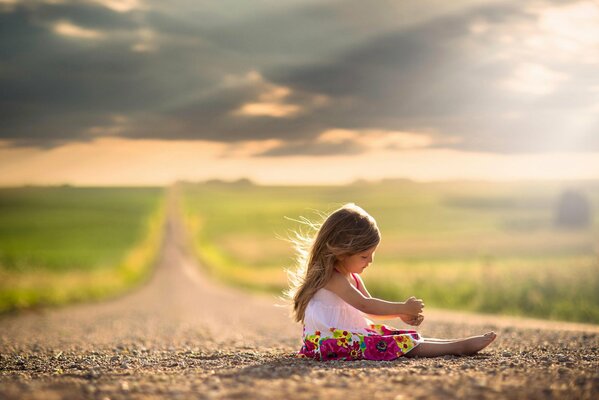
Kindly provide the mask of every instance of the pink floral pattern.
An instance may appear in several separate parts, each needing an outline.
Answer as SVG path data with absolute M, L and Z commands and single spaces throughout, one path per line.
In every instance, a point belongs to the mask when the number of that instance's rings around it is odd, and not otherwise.
M 419 344 L 421 340 L 420 335 L 414 330 L 399 330 L 385 325 L 373 324 L 366 329 L 367 334 L 359 333 L 333 328 L 324 335 L 318 331 L 308 335 L 304 330 L 304 338 L 303 345 L 298 353 L 298 357 L 310 358 L 321 361 L 338 360 L 347 360 L 347 361 L 364 359 L 369 360 L 383 360 L 388 361 L 403 356 Z

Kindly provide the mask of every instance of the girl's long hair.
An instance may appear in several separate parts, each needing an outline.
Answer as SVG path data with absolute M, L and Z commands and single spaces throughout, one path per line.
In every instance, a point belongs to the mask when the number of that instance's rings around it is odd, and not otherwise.
M 303 323 L 307 304 L 316 292 L 325 286 L 332 276 L 338 257 L 343 256 L 350 256 L 372 248 L 380 243 L 380 234 L 375 219 L 361 208 L 352 203 L 348 203 L 330 214 L 321 225 L 317 225 L 304 218 L 301 222 L 305 223 L 310 229 L 317 231 L 315 235 L 307 234 L 297 230 L 291 240 L 296 250 L 296 269 L 288 272 L 290 287 L 285 292 L 286 297 L 293 301 L 293 316 L 295 321 Z

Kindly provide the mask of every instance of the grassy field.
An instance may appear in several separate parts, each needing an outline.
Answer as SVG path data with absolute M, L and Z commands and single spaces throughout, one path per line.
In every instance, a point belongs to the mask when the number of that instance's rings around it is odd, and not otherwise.
M 282 238 L 289 237 L 289 231 L 303 228 L 296 220 L 303 216 L 311 220 L 321 220 L 316 210 L 331 211 L 346 202 L 355 202 L 376 217 L 382 233 L 382 240 L 373 265 L 364 272 L 363 277 L 372 295 L 391 300 L 402 300 L 411 295 L 422 297 L 428 306 L 599 323 L 599 183 L 591 182 L 577 184 L 590 201 L 594 217 L 590 227 L 583 229 L 559 229 L 554 226 L 557 199 L 566 186 L 558 183 L 438 183 L 420 184 L 407 181 L 386 181 L 378 183 L 361 182 L 341 187 L 273 187 L 255 186 L 245 182 L 230 184 L 216 182 L 183 186 L 185 220 L 194 240 L 196 250 L 204 265 L 213 275 L 227 282 L 251 289 L 279 293 L 286 285 L 285 268 L 294 268 L 292 246 Z
M 40 305 L 61 304 L 74 301 L 101 298 L 121 292 L 142 280 L 147 274 L 159 248 L 164 211 L 163 202 L 163 188 L 79 188 L 67 187 L 29 187 L 0 189 L 0 312 Z

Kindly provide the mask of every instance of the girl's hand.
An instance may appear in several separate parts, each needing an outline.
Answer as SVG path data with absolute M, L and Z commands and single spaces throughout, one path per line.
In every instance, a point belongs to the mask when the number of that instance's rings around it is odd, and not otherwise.
M 411 296 L 405 301 L 406 314 L 412 315 L 416 315 L 421 314 L 424 307 L 424 303 L 421 299 L 417 299 L 413 296 Z
M 415 326 L 419 326 L 422 322 L 424 318 L 425 317 L 421 314 L 417 315 L 411 315 L 403 314 L 405 315 L 400 315 L 400 319 L 405 323 L 409 325 Z

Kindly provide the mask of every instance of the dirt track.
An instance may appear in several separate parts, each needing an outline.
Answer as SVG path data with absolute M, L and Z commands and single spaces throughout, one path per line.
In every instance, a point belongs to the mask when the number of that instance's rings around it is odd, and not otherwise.
M 171 207 L 160 258 L 151 280 L 141 289 L 124 297 L 103 303 L 72 306 L 62 309 L 35 311 L 0 318 L 0 398 L 96 398 L 100 399 L 139 398 L 300 398 L 389 399 L 466 397 L 471 398 L 599 398 L 599 326 L 568 324 L 433 311 L 427 311 L 425 321 L 419 330 L 425 336 L 448 337 L 468 336 L 493 329 L 500 335 L 490 347 L 475 357 L 449 357 L 430 359 L 401 359 L 391 362 L 334 362 L 322 363 L 294 358 L 294 353 L 298 350 L 301 327 L 291 323 L 284 308 L 274 306 L 282 301 L 273 296 L 255 296 L 217 284 L 204 277 L 186 250 L 186 241 L 177 216 L 176 207 Z

